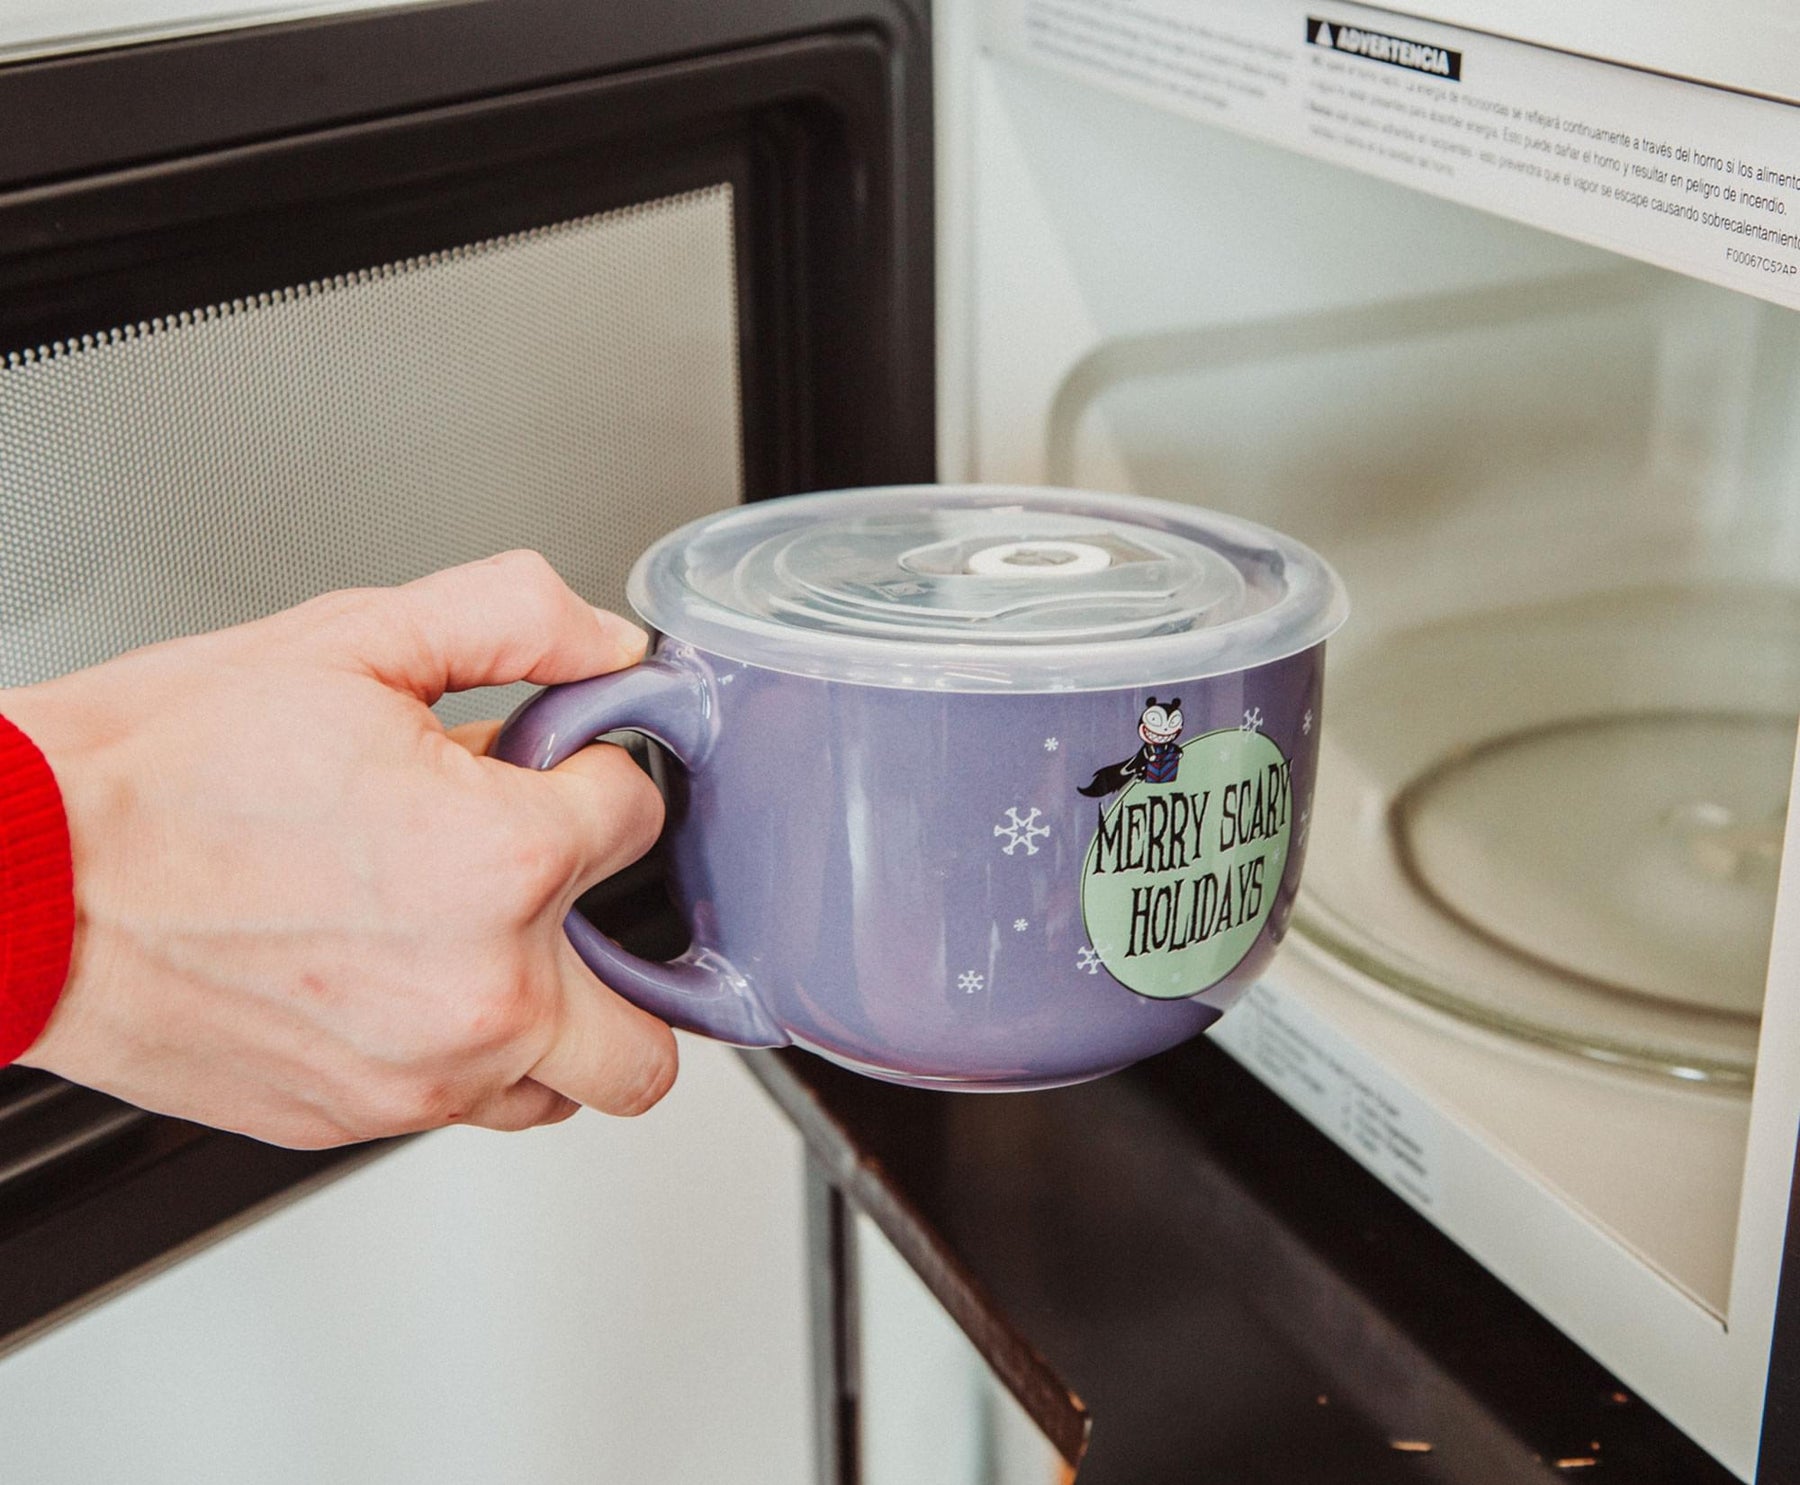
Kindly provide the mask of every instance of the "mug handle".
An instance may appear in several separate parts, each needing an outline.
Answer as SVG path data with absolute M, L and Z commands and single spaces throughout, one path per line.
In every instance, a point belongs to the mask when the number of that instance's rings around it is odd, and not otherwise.
M 550 769 L 608 731 L 635 730 L 665 746 L 690 772 L 703 768 L 717 727 L 710 680 L 702 669 L 658 656 L 624 671 L 545 689 L 519 707 L 505 723 L 489 755 L 527 768 Z M 581 959 L 603 982 L 627 1000 L 674 1027 L 744 1047 L 786 1046 L 790 1039 L 772 1019 L 744 977 L 724 956 L 697 942 L 673 962 L 655 963 L 629 953 L 602 933 L 576 909 L 565 920 L 566 933 Z

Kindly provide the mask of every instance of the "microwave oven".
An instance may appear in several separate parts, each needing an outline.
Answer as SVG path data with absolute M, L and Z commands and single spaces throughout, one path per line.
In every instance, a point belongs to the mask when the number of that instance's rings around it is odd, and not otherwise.
M 29 680 L 140 640 L 257 613 L 329 585 L 395 579 L 498 545 L 541 545 L 591 599 L 614 603 L 634 551 L 703 509 L 790 490 L 939 477 L 1097 486 L 1206 503 L 1295 532 L 1340 565 L 1356 611 L 1331 651 L 1306 890 L 1277 967 L 1212 1033 L 1230 1053 L 1742 1478 L 1800 1441 L 1769 1382 L 1800 1105 L 1800 909 L 1789 811 L 1800 678 L 1800 84 L 1789 73 L 1800 24 L 1765 0 L 1685 16 L 1467 0 L 1393 10 L 1282 0 L 941 0 L 929 18 L 905 4 L 589 6 L 557 0 L 235 7 L 194 2 L 93 7 L 152 27 L 21 45 L 0 75 L 7 115 L 35 123 L 0 140 L 0 684 Z M 260 1155 L 20 1076 L 0 1086 L 0 1186 L 54 1227 L 0 1220 L 0 1251 L 43 1276 L 1 1298 L 15 1337 L 326 1167 Z M 187 1162 L 208 1196 L 146 1236 L 121 1203 Z
M 1792 64 L 1800 20 L 1767 4 L 1620 18 L 1600 7 L 996 0 L 938 7 L 941 469 L 947 477 L 1095 486 L 1215 505 L 1293 532 L 1330 556 L 1350 586 L 1353 617 L 1331 645 L 1306 878 L 1283 955 L 1212 1037 L 1730 1469 L 1750 1479 L 1758 1456 L 1800 1114 L 1800 832 L 1789 811 L 1800 688 L 1800 85 Z

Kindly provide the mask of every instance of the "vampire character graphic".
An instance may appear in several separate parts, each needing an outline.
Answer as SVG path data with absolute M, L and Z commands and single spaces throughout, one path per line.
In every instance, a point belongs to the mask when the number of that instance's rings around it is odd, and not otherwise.
M 1101 768 L 1087 785 L 1077 791 L 1087 797 L 1101 798 L 1118 791 L 1134 780 L 1156 783 L 1175 782 L 1182 754 L 1175 741 L 1184 727 L 1179 697 L 1160 703 L 1152 695 L 1140 717 L 1138 731 L 1143 744 L 1134 755 L 1117 764 Z

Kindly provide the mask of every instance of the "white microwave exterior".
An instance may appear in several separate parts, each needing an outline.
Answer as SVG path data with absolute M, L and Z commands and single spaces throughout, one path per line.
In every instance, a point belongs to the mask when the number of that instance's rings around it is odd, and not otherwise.
M 1233 235 L 1216 199 L 1171 202 L 1155 196 L 1138 164 L 1181 128 L 1193 152 L 1224 153 L 1223 135 L 983 50 L 983 30 L 1007 1 L 953 0 L 937 12 L 940 191 L 940 447 L 943 478 L 1042 480 L 1051 476 L 1044 431 L 1067 371 L 1105 338 L 1504 281 L 1515 275 L 1520 229 L 1473 212 L 1443 213 L 1434 224 L 1454 245 L 1411 262 L 1388 261 L 1357 243 L 1358 194 L 1369 196 L 1369 226 L 1394 189 L 1344 170 L 1329 205 L 1344 221 L 1333 255 L 1304 286 L 1316 303 L 1294 304 Z M 1520 1166 L 1506 1149 L 1437 1107 L 1429 1090 L 1432 1046 L 1459 1046 L 1489 1076 L 1508 1056 L 1464 1035 L 1343 991 L 1311 995 L 1277 964 L 1272 990 L 1297 999 L 1440 1124 L 1446 1173 L 1460 1215 L 1427 1214 L 1738 1474 L 1752 1478 L 1800 1110 L 1800 879 L 1790 870 L 1780 906 L 1726 1313 L 1699 1302 L 1553 1185 Z M 1792 56 L 1793 23 L 1770 7 L 1738 3 L 1727 12 L 1757 27 L 1707 51 L 1710 80 L 1770 93 L 1772 55 Z M 1241 145 L 1243 199 L 1296 224 L 1310 207 L 1292 197 L 1281 151 Z M 1680 45 L 1701 27 L 1670 12 L 1649 20 L 1633 15 L 1638 40 L 1621 60 L 1669 72 Z M 1544 5 L 1532 40 L 1572 51 L 1592 51 L 1601 16 L 1591 5 L 1574 17 Z M 1057 149 L 1075 137 L 1074 115 L 1106 137 L 1085 159 Z M 1494 7 L 1469 6 L 1458 15 L 1500 32 Z M 1557 266 L 1556 243 L 1548 238 L 1530 246 L 1541 265 Z M 1791 818 L 1785 860 L 1800 860 L 1800 841 Z M 1591 250 L 1569 245 L 1569 268 L 1591 261 Z M 1712 11 L 1705 24 L 1728 36 L 1733 27 Z M 1126 235 L 1139 239 L 1121 258 L 1107 258 Z M 1728 1140 L 1734 1115 L 1719 1115 Z
M 1628 8 L 1587 0 L 1438 0 L 1404 7 L 1406 14 L 1541 46 L 1774 98 L 1800 101 L 1800 11 L 1788 0 L 1717 0 L 1702 6 L 1687 0 L 1661 0 Z

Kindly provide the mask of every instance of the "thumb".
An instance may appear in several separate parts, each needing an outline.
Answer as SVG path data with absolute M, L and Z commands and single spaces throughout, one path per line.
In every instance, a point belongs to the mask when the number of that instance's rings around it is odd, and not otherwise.
M 350 631 L 347 645 L 355 661 L 388 685 L 432 703 L 448 692 L 521 681 L 548 684 L 581 679 L 631 665 L 643 656 L 648 636 L 628 620 L 590 606 L 568 587 L 539 553 L 516 551 L 439 572 L 399 587 L 351 594 L 341 614 Z

